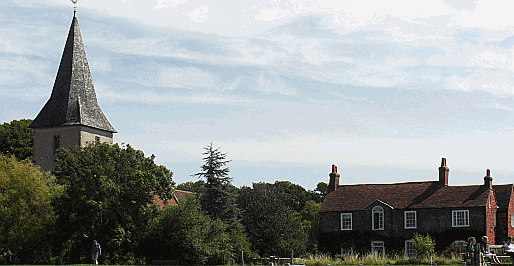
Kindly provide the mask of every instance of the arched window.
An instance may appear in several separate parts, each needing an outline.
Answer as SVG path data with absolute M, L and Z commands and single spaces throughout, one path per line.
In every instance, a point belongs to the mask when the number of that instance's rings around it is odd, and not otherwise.
M 372 210 L 372 226 L 373 230 L 384 230 L 384 211 L 382 207 L 380 206 L 375 206 Z

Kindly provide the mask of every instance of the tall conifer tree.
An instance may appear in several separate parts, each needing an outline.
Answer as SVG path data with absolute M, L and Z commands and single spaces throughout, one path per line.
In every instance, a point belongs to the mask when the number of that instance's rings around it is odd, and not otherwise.
M 231 160 L 227 160 L 227 153 L 222 153 L 219 148 L 214 148 L 212 142 L 204 148 L 205 152 L 202 154 L 205 156 L 203 159 L 205 163 L 201 167 L 202 171 L 192 175 L 201 178 L 205 178 L 205 186 L 204 193 L 200 196 L 203 209 L 214 219 L 220 219 L 224 221 L 228 224 L 230 230 L 242 231 L 242 227 L 240 219 L 240 211 L 237 205 L 237 188 L 231 184 L 232 178 L 228 176 L 229 172 L 227 165 Z

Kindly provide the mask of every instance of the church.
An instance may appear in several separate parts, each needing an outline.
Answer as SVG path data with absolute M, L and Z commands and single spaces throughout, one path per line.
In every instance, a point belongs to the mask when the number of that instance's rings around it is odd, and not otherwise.
M 54 163 L 56 151 L 60 148 L 83 147 L 94 141 L 113 143 L 113 134 L 117 132 L 103 113 L 98 104 L 96 95 L 77 18 L 75 11 L 50 98 L 29 127 L 34 130 L 34 160 L 36 165 L 40 166 L 42 171 L 50 171 L 55 169 Z

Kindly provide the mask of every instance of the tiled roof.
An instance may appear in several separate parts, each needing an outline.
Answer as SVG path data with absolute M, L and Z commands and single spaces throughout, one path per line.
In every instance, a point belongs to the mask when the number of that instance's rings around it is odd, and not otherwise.
M 109 122 L 103 113 L 98 104 L 88 63 L 77 19 L 74 15 L 72 22 L 63 53 L 58 71 L 50 98 L 38 115 L 30 125 L 31 128 L 39 128 L 72 125 L 83 125 L 115 133 L 116 131 Z
M 507 184 L 503 185 L 493 185 L 493 189 L 495 193 L 495 198 L 500 211 L 502 211 L 507 210 L 513 190 L 513 184 Z
M 174 193 L 173 197 L 169 200 L 168 199 L 167 204 L 171 206 L 175 206 L 179 204 L 179 201 L 185 200 L 189 196 L 194 194 L 193 192 L 180 190 L 175 190 Z M 153 195 L 153 201 L 159 205 L 162 210 L 164 207 L 164 202 L 158 195 L 154 194 Z
M 481 185 L 459 186 L 442 186 L 438 181 L 430 181 L 428 182 L 418 182 L 387 184 L 374 184 L 344 185 L 338 186 L 336 190 L 327 195 L 322 205 L 321 212 L 342 211 L 357 211 L 362 209 L 375 201 L 379 200 L 389 205 L 393 208 L 398 209 L 462 207 L 486 206 L 488 203 L 488 191 L 485 186 Z

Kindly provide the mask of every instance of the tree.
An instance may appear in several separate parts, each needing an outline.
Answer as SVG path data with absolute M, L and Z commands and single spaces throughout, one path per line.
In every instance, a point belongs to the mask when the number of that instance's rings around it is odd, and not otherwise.
M 308 234 L 307 249 L 308 252 L 315 253 L 317 252 L 318 236 L 319 232 L 319 212 L 321 208 L 321 204 L 316 202 L 312 200 L 308 200 L 303 209 L 299 214 L 299 216 L 304 233 L 305 232 Z
M 329 187 L 327 183 L 323 182 L 319 182 L 316 187 L 315 192 L 319 193 L 320 197 L 322 202 L 326 196 L 329 192 Z
M 166 202 L 172 196 L 173 190 L 172 172 L 163 166 L 155 165 L 154 156 L 146 157 L 142 151 L 136 150 L 129 145 L 124 146 L 112 145 L 97 142 L 85 148 L 59 149 L 54 173 L 58 182 L 66 187 L 66 193 L 59 202 L 59 215 L 58 224 L 62 229 L 61 238 L 56 241 L 65 244 L 58 249 L 63 250 L 61 257 L 69 262 L 82 262 L 89 261 L 89 251 L 86 247 L 90 247 L 93 239 L 98 240 L 103 248 L 109 263 L 127 262 L 130 258 L 127 256 L 138 248 L 138 242 L 144 234 L 149 223 L 158 212 L 158 208 L 153 202 L 153 197 L 157 195 Z
M 51 202 L 63 192 L 63 187 L 55 183 L 55 178 L 48 173 L 43 173 L 28 160 L 19 161 L 13 156 L 4 156 L 0 155 L 0 252 L 10 250 L 14 256 L 24 257 L 27 261 L 32 262 L 48 261 L 43 250 L 42 242 L 52 230 L 56 217 Z
M 14 120 L 9 123 L 3 123 L 3 125 L 0 125 L 0 154 L 7 155 L 12 155 L 21 160 L 28 159 L 32 161 L 33 153 L 33 131 L 28 126 L 32 123 L 32 119 L 22 119 L 20 120 Z
M 176 188 L 177 190 L 181 190 L 193 192 L 199 194 L 204 194 L 205 184 L 206 183 L 202 180 L 199 180 L 195 182 L 189 181 L 187 181 L 183 183 L 177 185 Z
M 308 191 L 300 185 L 292 183 L 289 181 L 276 181 L 273 185 L 278 191 L 281 198 L 284 203 L 294 211 L 298 212 L 302 211 L 307 201 L 311 200 L 319 203 L 321 200 L 320 196 L 316 192 Z
M 156 219 L 150 229 L 144 245 L 144 255 L 153 259 L 172 260 L 178 260 L 180 264 L 197 265 L 208 263 L 214 265 L 226 264 L 231 255 L 239 255 L 241 250 L 241 245 L 243 245 L 243 249 L 249 250 L 249 245 L 244 246 L 245 241 L 239 242 L 231 233 L 226 231 L 227 225 L 219 219 L 213 220 L 202 210 L 199 201 L 194 197 L 189 197 L 176 206 L 169 206 L 165 208 L 163 215 Z M 225 262 L 222 260 L 225 256 Z
M 202 207 L 213 219 L 220 219 L 224 221 L 228 224 L 230 230 L 242 230 L 240 219 L 240 210 L 238 209 L 236 200 L 237 194 L 237 188 L 231 185 L 232 178 L 228 176 L 229 168 L 225 166 L 231 161 L 226 159 L 227 154 L 220 151 L 220 148 L 214 148 L 212 142 L 208 146 L 204 147 L 205 151 L 203 154 L 205 163 L 201 167 L 202 171 L 192 175 L 201 178 L 205 178 L 205 187 L 200 198 L 201 199 Z
M 257 251 L 260 256 L 268 256 L 272 255 L 279 256 L 289 256 L 292 249 L 295 254 L 302 254 L 306 251 L 307 234 L 301 224 L 301 221 L 292 208 L 285 203 L 283 193 L 278 187 L 268 183 L 254 183 L 253 188 L 247 187 L 241 188 L 239 198 L 239 205 L 243 212 L 243 217 L 242 221 L 252 245 L 253 249 Z

